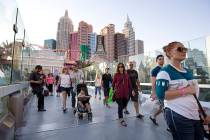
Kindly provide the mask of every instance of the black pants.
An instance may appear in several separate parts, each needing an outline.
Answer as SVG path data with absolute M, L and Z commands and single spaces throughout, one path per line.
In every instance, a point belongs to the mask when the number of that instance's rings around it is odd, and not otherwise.
M 118 115 L 119 119 L 122 118 L 123 118 L 123 109 L 127 106 L 128 100 L 129 99 L 123 98 L 119 98 L 117 99 L 116 100 L 116 101 L 118 105 Z
M 44 99 L 43 90 L 38 90 L 40 91 L 33 91 L 35 95 L 36 93 L 38 100 L 38 109 L 44 109 Z

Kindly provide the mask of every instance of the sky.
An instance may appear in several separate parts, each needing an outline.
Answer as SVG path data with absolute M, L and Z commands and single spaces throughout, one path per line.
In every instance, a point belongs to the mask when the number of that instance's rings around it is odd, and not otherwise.
M 109 24 L 115 24 L 115 28 L 116 32 L 122 32 L 127 15 L 129 16 L 134 28 L 136 39 L 144 40 L 144 46 L 146 52 L 162 48 L 165 45 L 172 41 L 186 41 L 210 35 L 210 0 L 52 0 L 17 0 L 17 2 L 29 39 L 33 43 L 43 45 L 44 43 L 44 39 L 56 39 L 57 24 L 58 24 L 60 17 L 64 16 L 66 9 L 68 12 L 69 16 L 73 22 L 74 27 L 74 31 L 77 31 L 78 23 L 83 20 L 90 24 L 92 23 L 94 32 L 100 34 L 100 30 L 105 26 Z

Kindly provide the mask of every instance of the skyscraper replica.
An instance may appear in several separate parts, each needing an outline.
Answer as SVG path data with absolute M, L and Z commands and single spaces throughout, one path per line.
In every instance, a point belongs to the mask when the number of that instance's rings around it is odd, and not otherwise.
M 56 49 L 60 50 L 64 50 L 59 52 L 61 53 L 58 54 L 63 55 L 64 55 L 65 51 L 68 52 L 70 43 L 70 33 L 73 32 L 73 26 L 72 21 L 69 17 L 68 15 L 68 11 L 66 10 L 65 12 L 65 16 L 61 17 L 58 24 L 57 35 L 57 40 Z
M 85 55 L 85 58 L 83 59 L 88 59 L 90 56 L 90 51 L 89 53 L 90 48 L 88 40 L 89 34 L 92 33 L 93 30 L 92 25 L 89 24 L 83 21 L 82 20 L 79 24 L 78 29 L 78 45 L 80 49 L 80 56 L 81 54 Z M 86 52 L 82 52 L 83 49 Z M 84 57 L 83 55 L 82 57 Z
M 114 53 L 115 49 L 114 51 L 115 45 L 115 26 L 114 24 L 110 24 L 108 25 L 101 30 L 101 35 L 105 36 L 104 37 L 104 41 L 106 56 L 109 62 L 110 60 L 110 62 L 114 61 L 115 51 Z
M 123 34 L 124 32 L 127 43 L 127 55 L 132 56 L 130 55 L 135 55 L 135 34 L 134 30 L 132 26 L 132 22 L 130 20 L 128 16 L 127 15 L 127 20 L 125 24 L 124 25 Z

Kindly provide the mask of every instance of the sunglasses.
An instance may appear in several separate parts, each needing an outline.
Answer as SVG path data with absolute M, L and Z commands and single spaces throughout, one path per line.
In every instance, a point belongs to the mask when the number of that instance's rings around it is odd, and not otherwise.
M 187 52 L 189 50 L 187 48 L 183 47 L 177 47 L 176 51 L 177 50 L 179 52 Z
M 119 66 L 119 68 L 124 68 L 124 66 Z

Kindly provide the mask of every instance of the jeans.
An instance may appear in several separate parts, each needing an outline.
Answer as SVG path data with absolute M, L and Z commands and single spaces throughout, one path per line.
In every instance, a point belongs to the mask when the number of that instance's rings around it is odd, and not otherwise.
M 181 115 L 180 115 L 168 108 L 165 108 L 164 113 L 167 124 L 171 131 L 172 132 L 173 140 L 204 140 L 203 128 L 201 127 L 203 127 L 200 121 L 201 120 L 192 120 L 185 117 Z
M 100 96 L 101 94 L 101 87 L 97 87 L 96 85 L 95 90 L 95 97 L 97 94 L 98 91 Z

